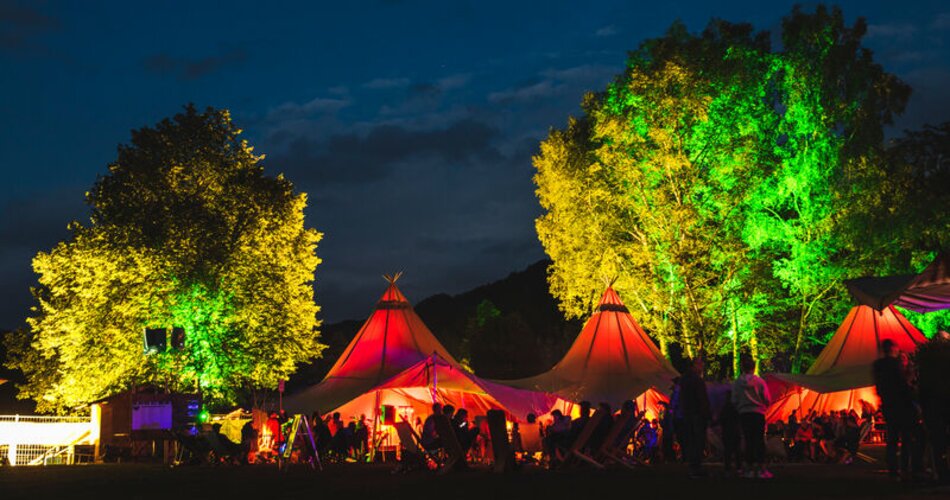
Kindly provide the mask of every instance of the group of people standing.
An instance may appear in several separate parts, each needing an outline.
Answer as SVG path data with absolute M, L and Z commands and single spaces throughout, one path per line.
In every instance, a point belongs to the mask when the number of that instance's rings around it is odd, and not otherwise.
M 705 382 L 703 378 L 704 364 L 701 358 L 694 358 L 685 373 L 675 381 L 666 417 L 664 449 L 671 455 L 674 435 L 679 444 L 691 478 L 705 477 L 707 473 L 703 466 L 703 459 L 706 448 L 707 429 L 711 423 L 716 422 L 722 427 L 723 457 L 727 474 L 751 478 L 769 479 L 774 476 L 765 466 L 765 414 L 772 400 L 765 381 L 755 374 L 755 362 L 750 356 L 743 356 L 740 361 L 741 374 L 734 382 L 718 415 L 713 415 Z M 745 453 L 740 457 L 740 444 L 745 441 Z
M 925 480 L 925 450 L 929 450 L 929 457 L 933 467 L 933 474 L 941 483 L 950 481 L 946 454 L 947 448 L 948 426 L 950 422 L 950 371 L 948 360 L 950 356 L 950 339 L 941 336 L 919 347 L 916 356 L 916 363 L 891 340 L 886 339 L 880 344 L 882 357 L 873 364 L 873 377 L 881 403 L 880 409 L 886 424 L 886 459 L 889 475 L 907 480 Z
M 817 449 L 847 464 L 856 456 L 859 444 L 873 422 L 883 423 L 886 445 L 886 461 L 889 474 L 907 480 L 924 480 L 932 476 L 942 482 L 950 481 L 947 452 L 950 426 L 950 337 L 939 336 L 918 348 L 913 358 L 902 352 L 892 340 L 884 339 L 879 346 L 882 356 L 871 367 L 877 393 L 880 399 L 879 417 L 875 419 L 868 403 L 860 416 L 853 408 L 820 415 L 811 412 L 800 423 L 794 413 L 788 424 L 791 433 L 781 437 L 786 446 L 815 462 Z M 711 409 L 701 359 L 694 359 L 682 376 L 675 380 L 669 404 L 662 419 L 664 457 L 674 458 L 673 443 L 678 443 L 691 478 L 706 476 L 703 465 L 708 427 L 714 423 L 722 428 L 722 455 L 727 474 L 767 479 L 774 476 L 765 466 L 766 413 L 772 401 L 766 382 L 755 374 L 755 361 L 744 355 L 740 361 L 741 373 L 732 384 L 721 411 L 715 415 Z M 927 462 L 932 466 L 931 474 L 926 473 Z M 740 443 L 744 443 L 744 452 L 740 457 Z

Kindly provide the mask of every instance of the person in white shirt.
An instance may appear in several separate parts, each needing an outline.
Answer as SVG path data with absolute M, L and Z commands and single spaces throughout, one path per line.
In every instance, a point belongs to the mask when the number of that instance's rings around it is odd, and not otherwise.
M 754 374 L 755 363 L 751 356 L 743 355 L 740 361 L 741 374 L 734 382 L 732 392 L 732 401 L 737 411 L 742 432 L 746 445 L 745 459 L 746 463 L 745 476 L 766 479 L 772 478 L 773 474 L 765 468 L 765 444 L 764 440 L 765 430 L 765 414 L 770 404 L 770 396 L 767 385 L 763 379 Z

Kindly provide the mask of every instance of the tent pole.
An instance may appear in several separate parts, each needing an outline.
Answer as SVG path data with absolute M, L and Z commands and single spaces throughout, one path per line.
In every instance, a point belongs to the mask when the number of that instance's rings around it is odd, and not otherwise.
M 369 461 L 374 463 L 377 450 L 377 435 L 379 431 L 380 405 L 381 400 L 380 397 L 380 390 L 375 391 L 374 406 L 373 431 L 372 438 L 369 440 L 372 447 Z
M 434 351 L 431 356 L 432 376 L 432 403 L 435 404 L 438 399 L 438 384 L 437 375 L 436 358 L 436 354 Z

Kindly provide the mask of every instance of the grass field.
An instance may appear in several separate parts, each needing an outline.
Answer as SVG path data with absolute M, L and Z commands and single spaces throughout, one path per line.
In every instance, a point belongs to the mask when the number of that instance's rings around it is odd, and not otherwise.
M 320 472 L 297 466 L 281 472 L 272 466 L 196 466 L 171 468 L 158 465 L 130 464 L 0 468 L 0 499 L 98 498 L 149 499 L 281 499 L 285 498 L 330 499 L 372 499 L 385 500 L 407 498 L 455 500 L 632 498 L 638 499 L 681 498 L 704 499 L 762 499 L 793 498 L 799 500 L 825 498 L 950 498 L 950 487 L 905 484 L 889 478 L 875 465 L 861 463 L 849 465 L 787 464 L 771 467 L 776 477 L 771 480 L 753 480 L 722 477 L 721 469 L 712 464 L 709 478 L 688 480 L 683 465 L 665 465 L 634 470 L 590 470 L 550 471 L 529 468 L 505 476 L 476 468 L 467 472 L 443 475 L 423 471 L 399 474 L 388 464 L 348 464 L 330 465 Z

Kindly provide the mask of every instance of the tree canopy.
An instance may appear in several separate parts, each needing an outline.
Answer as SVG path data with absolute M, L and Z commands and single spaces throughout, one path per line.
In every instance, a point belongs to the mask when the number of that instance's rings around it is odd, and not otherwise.
M 314 253 L 321 234 L 304 226 L 305 193 L 296 193 L 287 178 L 266 176 L 259 160 L 225 110 L 208 109 L 202 112 L 189 105 L 183 112 L 152 126 L 133 131 L 130 144 L 119 147 L 117 159 L 86 195 L 92 216 L 89 224 L 71 223 L 72 238 L 36 255 L 32 263 L 40 283 L 32 290 L 38 303 L 28 321 L 30 330 L 11 339 L 11 367 L 21 369 L 27 378 L 19 397 L 36 399 L 39 411 L 61 411 L 105 397 L 136 384 L 153 384 L 173 390 L 201 393 L 207 402 L 234 402 L 244 389 L 271 388 L 294 371 L 296 364 L 321 354 L 312 282 L 319 259 Z M 181 327 L 185 332 L 184 347 L 163 353 L 144 352 L 143 329 Z
M 809 348 L 840 321 L 850 303 L 840 281 L 864 274 L 909 269 L 929 258 L 948 234 L 946 209 L 936 207 L 913 227 L 927 226 L 927 245 L 902 242 L 897 227 L 906 222 L 887 202 L 854 208 L 859 199 L 881 190 L 890 168 L 883 130 L 903 109 L 911 89 L 883 69 L 860 43 L 866 28 L 863 19 L 848 27 L 840 10 L 819 6 L 813 13 L 796 8 L 783 20 L 779 48 L 772 47 L 770 32 L 755 32 L 750 25 L 713 20 L 704 31 L 695 35 L 676 22 L 663 37 L 646 41 L 630 54 L 626 69 L 603 91 L 586 95 L 581 116 L 550 132 L 535 158 L 537 194 L 545 213 L 535 222 L 540 241 L 553 261 L 548 273 L 551 290 L 570 317 L 589 314 L 605 278 L 616 278 L 615 286 L 637 317 L 664 347 L 677 343 L 687 355 L 724 354 L 749 347 L 759 360 L 768 359 L 782 369 L 800 370 Z M 868 220 L 875 220 L 878 246 L 870 247 L 861 238 Z M 908 188 L 890 185 L 882 191 L 897 197 Z

